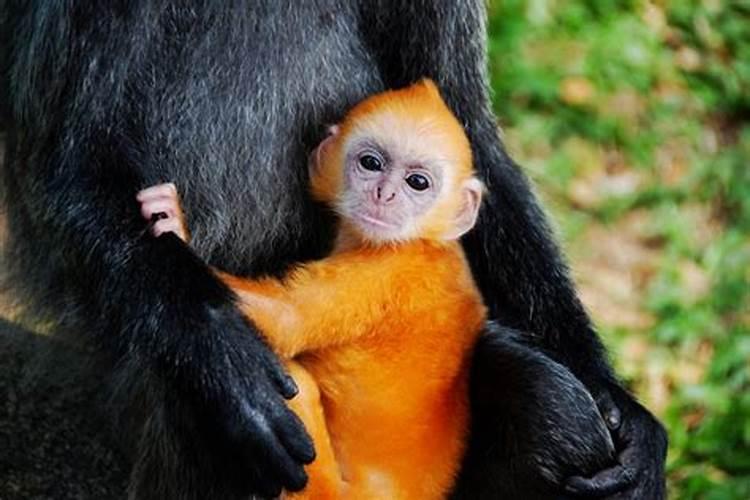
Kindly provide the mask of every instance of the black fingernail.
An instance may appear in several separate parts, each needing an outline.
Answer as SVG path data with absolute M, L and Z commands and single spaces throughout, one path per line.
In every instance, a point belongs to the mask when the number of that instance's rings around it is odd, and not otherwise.
M 612 410 L 607 414 L 606 419 L 607 424 L 610 429 L 615 429 L 619 427 L 621 423 L 621 416 L 619 410 Z
M 292 398 L 297 395 L 299 391 L 298 387 L 296 383 L 292 377 L 287 375 L 286 378 L 287 397 Z

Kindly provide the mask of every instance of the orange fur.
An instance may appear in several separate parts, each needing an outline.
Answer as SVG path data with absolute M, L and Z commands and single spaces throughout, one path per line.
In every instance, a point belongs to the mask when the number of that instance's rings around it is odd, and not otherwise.
M 289 362 L 288 368 L 302 390 L 290 406 L 303 419 L 315 442 L 318 456 L 308 470 L 311 482 L 303 492 L 289 497 L 319 499 L 444 499 L 451 487 L 464 451 L 469 417 L 467 386 L 469 355 L 485 320 L 485 310 L 459 243 L 443 237 L 462 201 L 458 187 L 472 176 L 471 151 L 461 126 L 446 107 L 433 83 L 425 80 L 406 89 L 373 96 L 354 108 L 342 122 L 340 138 L 327 152 L 311 179 L 314 196 L 333 205 L 344 187 L 341 173 L 345 143 L 360 134 L 411 141 L 407 146 L 441 155 L 449 172 L 439 198 L 418 229 L 420 238 L 384 245 L 367 244 L 353 226 L 341 221 L 339 246 L 330 257 L 295 269 L 285 280 L 264 279 L 251 281 L 220 273 L 221 278 L 238 294 L 241 308 L 264 333 L 273 349 Z
M 449 489 L 463 452 L 468 416 L 466 380 L 468 356 L 484 321 L 484 308 L 458 243 L 441 244 L 420 240 L 402 245 L 345 251 L 296 270 L 283 284 L 271 279 L 257 281 L 227 280 L 240 297 L 242 308 L 263 331 L 272 347 L 283 357 L 296 359 L 319 384 L 327 428 L 344 482 L 343 498 L 397 498 L 414 499 L 443 498 Z M 328 455 L 325 444 L 315 441 L 319 457 Z M 302 418 L 315 435 L 317 431 L 308 418 Z M 307 491 L 304 498 L 324 498 Z M 316 488 L 316 478 L 311 474 L 311 488 Z

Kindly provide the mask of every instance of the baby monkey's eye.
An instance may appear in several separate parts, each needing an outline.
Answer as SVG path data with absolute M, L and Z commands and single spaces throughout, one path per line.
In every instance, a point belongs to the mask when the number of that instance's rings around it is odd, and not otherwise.
M 412 174 L 405 178 L 407 184 L 413 189 L 417 191 L 423 191 L 429 188 L 430 183 L 427 177 L 423 175 L 419 174 Z
M 382 164 L 380 160 L 376 157 L 369 154 L 365 154 L 360 157 L 359 160 L 360 165 L 366 170 L 371 171 L 382 171 Z

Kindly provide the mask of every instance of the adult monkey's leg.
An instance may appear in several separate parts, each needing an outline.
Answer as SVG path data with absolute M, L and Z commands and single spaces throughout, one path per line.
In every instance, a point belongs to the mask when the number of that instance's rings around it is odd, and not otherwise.
M 326 421 L 319 388 L 315 379 L 298 361 L 288 360 L 285 364 L 287 371 L 294 379 L 299 389 L 299 393 L 288 404 L 303 421 L 314 441 L 316 449 L 316 459 L 306 469 L 309 476 L 308 485 L 299 494 L 291 494 L 285 497 L 291 499 L 326 499 L 347 498 L 346 487 L 334 451 Z

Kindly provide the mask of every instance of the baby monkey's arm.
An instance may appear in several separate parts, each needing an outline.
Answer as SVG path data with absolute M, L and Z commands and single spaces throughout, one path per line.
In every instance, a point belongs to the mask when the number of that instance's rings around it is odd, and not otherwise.
M 302 352 L 319 349 L 331 345 L 343 343 L 366 332 L 370 325 L 378 321 L 377 308 L 369 301 L 353 301 L 352 297 L 360 296 L 363 289 L 371 288 L 373 283 L 382 282 L 385 266 L 375 266 L 371 260 L 365 265 L 358 259 L 351 260 L 330 257 L 326 260 L 311 263 L 294 271 L 289 279 L 285 282 L 270 278 L 255 280 L 245 279 L 215 270 L 216 274 L 235 292 L 240 300 L 238 305 L 258 326 L 276 353 L 285 358 L 290 358 Z M 155 237 L 171 231 L 189 244 L 189 232 L 176 187 L 171 182 L 150 187 L 139 192 L 137 198 L 141 205 L 141 215 L 150 221 L 160 214 L 165 214 L 153 223 L 151 231 Z M 347 307 L 337 307 L 345 302 Z

